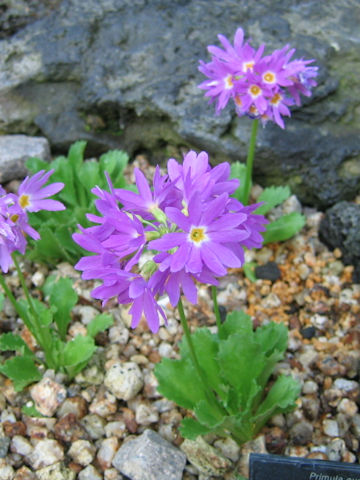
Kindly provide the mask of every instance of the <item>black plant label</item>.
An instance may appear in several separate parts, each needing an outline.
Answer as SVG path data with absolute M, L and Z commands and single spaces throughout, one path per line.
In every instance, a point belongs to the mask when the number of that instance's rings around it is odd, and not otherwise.
M 284 457 L 275 455 L 255 454 L 250 454 L 250 480 L 360 480 L 360 465 L 347 463 L 290 457 Z

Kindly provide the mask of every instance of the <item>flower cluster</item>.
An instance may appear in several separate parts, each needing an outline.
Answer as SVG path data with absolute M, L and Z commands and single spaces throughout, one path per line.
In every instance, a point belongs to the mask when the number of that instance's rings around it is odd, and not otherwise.
M 41 170 L 31 177 L 26 177 L 19 187 L 17 194 L 11 193 L 7 193 L 0 185 L 0 268 L 5 274 L 13 263 L 11 255 L 14 251 L 18 251 L 24 255 L 27 243 L 26 236 L 27 235 L 36 240 L 40 238 L 38 232 L 31 227 L 29 223 L 27 212 L 37 212 L 41 210 L 49 210 L 51 211 L 64 210 L 65 206 L 61 202 L 47 198 L 57 193 L 64 187 L 63 183 L 59 182 L 44 186 L 54 171 L 52 169 L 48 172 Z
M 208 79 L 200 84 L 199 88 L 206 90 L 205 96 L 210 97 L 210 103 L 217 101 L 215 112 L 219 113 L 227 104 L 231 98 L 234 102 L 238 116 L 248 115 L 252 118 L 260 118 L 262 122 L 273 121 L 284 129 L 284 122 L 282 116 L 290 116 L 289 105 L 300 105 L 300 95 L 311 96 L 311 88 L 316 85 L 317 67 L 307 65 L 314 61 L 300 59 L 290 60 L 296 50 L 287 45 L 280 49 L 276 50 L 270 55 L 263 56 L 265 45 L 261 45 L 257 50 L 252 47 L 248 41 L 244 42 L 244 31 L 238 27 L 234 39 L 234 46 L 222 35 L 217 36 L 225 49 L 209 45 L 208 50 L 213 56 L 209 63 L 200 62 L 199 69 Z
M 167 294 L 172 305 L 177 306 L 181 293 L 193 304 L 197 301 L 197 282 L 217 285 L 217 278 L 226 274 L 229 267 L 241 267 L 244 262 L 244 247 L 252 248 L 261 246 L 263 239 L 260 233 L 266 229 L 262 226 L 267 222 L 264 217 L 253 213 L 258 205 L 245 206 L 230 196 L 238 186 L 238 181 L 230 178 L 230 164 L 223 163 L 211 168 L 206 152 L 197 153 L 190 151 L 185 156 L 182 165 L 172 158 L 167 163 L 167 174 L 163 174 L 156 168 L 151 189 L 144 175 L 139 169 L 134 169 L 138 193 L 114 188 L 108 178 L 110 193 L 97 187 L 91 191 L 98 197 L 95 204 L 101 216 L 87 215 L 88 219 L 97 224 L 88 228 L 79 227 L 81 232 L 73 235 L 74 241 L 95 255 L 82 257 L 75 267 L 83 272 L 83 279 L 99 279 L 103 283 L 92 291 L 93 298 L 102 299 L 103 305 L 114 296 L 120 304 L 132 304 L 129 312 L 132 316 L 132 328 L 137 327 L 143 313 L 152 332 L 158 332 L 161 315 L 166 323 L 165 313 L 157 301 L 158 296 Z

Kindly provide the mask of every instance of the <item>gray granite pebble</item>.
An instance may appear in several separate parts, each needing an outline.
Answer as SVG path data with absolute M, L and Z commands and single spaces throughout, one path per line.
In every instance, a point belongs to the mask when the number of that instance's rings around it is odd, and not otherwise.
M 112 463 L 115 468 L 132 480 L 181 480 L 186 461 L 185 455 L 155 432 L 149 429 L 140 436 L 123 444 L 116 454 Z
M 44 160 L 50 160 L 50 149 L 48 139 L 41 137 L 31 137 L 23 135 L 2 135 L 0 138 L 0 184 L 15 179 L 20 179 L 26 175 L 27 171 L 25 167 L 25 161 L 30 157 L 37 157 Z

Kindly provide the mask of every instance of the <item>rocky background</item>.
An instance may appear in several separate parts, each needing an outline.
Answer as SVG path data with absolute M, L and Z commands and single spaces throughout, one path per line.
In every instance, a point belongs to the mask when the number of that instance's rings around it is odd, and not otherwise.
M 296 57 L 314 58 L 319 68 L 319 84 L 310 100 L 305 98 L 303 108 L 294 109 L 284 131 L 272 123 L 260 130 L 255 167 L 255 178 L 261 185 L 288 184 L 303 204 L 324 210 L 341 201 L 353 201 L 360 189 L 360 65 L 359 61 L 360 29 L 360 3 L 356 0 L 334 0 L 327 2 L 312 0 L 280 0 L 275 3 L 269 0 L 250 2 L 246 0 L 74 0 L 1 0 L 0 5 L 0 134 L 22 134 L 47 137 L 53 153 L 65 152 L 74 140 L 84 139 L 88 141 L 87 156 L 95 155 L 112 148 L 122 148 L 132 156 L 143 152 L 153 161 L 162 163 L 170 156 L 180 156 L 183 149 L 207 150 L 214 161 L 245 160 L 251 125 L 247 118 L 238 119 L 230 106 L 217 117 L 197 86 L 203 79 L 197 68 L 199 59 L 208 60 L 207 45 L 217 43 L 216 33 L 221 33 L 232 39 L 236 28 L 241 26 L 256 45 L 266 41 L 269 52 L 288 43 L 297 48 Z M 358 225 L 360 214 L 357 207 L 353 225 Z M 3 172 L 2 180 L 10 179 Z M 329 239 L 328 229 L 323 238 Z

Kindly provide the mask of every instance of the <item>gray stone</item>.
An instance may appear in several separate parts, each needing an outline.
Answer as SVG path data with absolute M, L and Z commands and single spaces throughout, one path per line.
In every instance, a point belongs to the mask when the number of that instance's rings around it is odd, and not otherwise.
M 313 427 L 311 423 L 305 421 L 299 422 L 294 424 L 291 428 L 289 433 L 292 441 L 295 445 L 307 445 L 312 439 L 313 431 Z
M 258 147 L 254 172 L 261 184 L 289 184 L 302 202 L 326 207 L 342 199 L 352 199 L 359 188 L 360 113 L 355 101 L 360 95 L 358 51 L 360 40 L 358 21 L 360 6 L 358 0 L 334 0 L 330 3 L 310 0 L 305 3 L 289 0 L 249 2 L 245 0 L 212 0 L 210 9 L 207 0 L 156 0 L 149 2 L 142 0 L 112 0 L 100 1 L 63 0 L 54 12 L 34 22 L 24 21 L 25 28 L 15 28 L 16 35 L 2 40 L 0 66 L 0 130 L 5 133 L 21 132 L 46 135 L 54 149 L 65 150 L 74 141 L 81 138 L 88 141 L 88 155 L 112 148 L 123 148 L 131 154 L 141 151 L 148 152 L 154 161 L 164 161 L 170 152 L 185 147 L 208 150 L 214 160 L 245 160 L 251 125 L 247 118 L 237 119 L 233 108 L 227 107 L 220 116 L 215 116 L 213 106 L 209 106 L 197 86 L 204 78 L 197 70 L 198 60 L 210 60 L 205 46 L 219 43 L 215 34 L 222 33 L 232 40 L 236 28 L 241 26 L 256 46 L 266 41 L 267 53 L 288 43 L 297 48 L 296 57 L 315 58 L 320 68 L 319 83 L 311 98 L 304 98 L 302 108 L 294 108 L 284 131 L 272 123 L 259 132 Z
M 102 475 L 97 471 L 93 465 L 88 465 L 87 467 L 80 472 L 78 476 L 78 480 L 102 480 Z
M 189 462 L 202 474 L 208 476 L 213 476 L 222 478 L 231 465 L 230 461 L 212 446 L 205 442 L 203 438 L 199 436 L 195 441 L 187 439 L 185 439 L 180 448 L 186 455 Z
M 22 179 L 28 172 L 25 166 L 25 161 L 31 157 L 37 157 L 48 162 L 50 158 L 50 149 L 48 140 L 46 138 L 38 137 L 31 137 L 23 135 L 0 135 L 0 184 L 15 179 Z M 0 119 L 1 117 L 1 104 L 0 106 Z
M 140 436 L 123 444 L 116 454 L 112 463 L 114 467 L 124 475 L 129 477 L 133 480 L 181 480 L 186 461 L 185 455 L 155 432 L 149 429 Z
M 0 458 L 5 458 L 7 455 L 10 443 L 10 438 L 8 437 L 0 437 Z
M 343 254 L 342 259 L 345 264 L 352 264 L 355 268 L 353 278 L 355 283 L 360 283 L 360 231 L 359 227 L 360 219 L 360 205 L 353 203 L 344 201 L 339 203 L 328 209 L 320 225 L 319 235 L 321 240 L 329 247 L 333 249 L 340 248 Z

